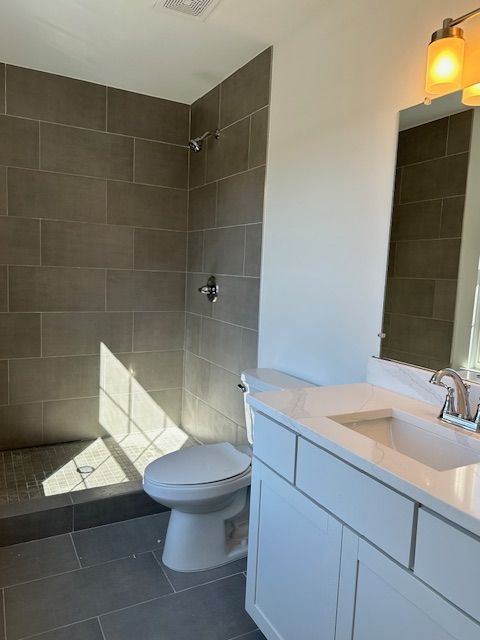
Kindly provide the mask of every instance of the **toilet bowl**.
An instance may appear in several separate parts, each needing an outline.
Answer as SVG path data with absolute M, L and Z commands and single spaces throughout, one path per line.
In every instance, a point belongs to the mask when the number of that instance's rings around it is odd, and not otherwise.
M 251 448 L 247 446 L 236 447 L 228 442 L 214 444 L 193 446 L 166 455 L 150 463 L 145 469 L 143 483 L 145 492 L 156 501 L 170 508 L 171 512 L 162 558 L 164 564 L 173 570 L 186 572 L 210 569 L 247 556 L 248 530 L 249 492 L 251 474 Z M 245 392 L 245 398 L 250 392 L 275 391 L 313 385 L 271 369 L 257 369 L 243 372 L 241 389 Z M 249 442 L 253 442 L 253 414 L 245 401 L 247 435 Z

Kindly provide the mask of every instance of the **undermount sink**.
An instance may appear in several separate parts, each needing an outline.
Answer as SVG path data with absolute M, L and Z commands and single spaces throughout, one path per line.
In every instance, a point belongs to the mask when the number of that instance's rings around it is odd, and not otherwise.
M 334 416 L 330 416 L 330 419 L 354 431 L 438 471 L 444 471 L 461 467 L 480 462 L 480 436 L 461 434 L 453 429 L 443 426 L 439 423 L 434 423 L 396 409 L 388 409 L 383 411 L 363 412 Z

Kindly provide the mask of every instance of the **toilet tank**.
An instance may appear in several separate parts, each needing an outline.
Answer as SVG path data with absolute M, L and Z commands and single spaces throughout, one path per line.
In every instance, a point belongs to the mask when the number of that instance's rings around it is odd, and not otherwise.
M 268 392 L 279 391 L 304 387 L 312 387 L 317 386 L 302 379 L 290 375 L 274 369 L 263 368 L 245 370 L 241 375 L 242 385 L 240 385 L 244 394 L 244 401 L 247 437 L 250 444 L 253 444 L 254 413 L 247 402 L 247 396 L 252 393 Z

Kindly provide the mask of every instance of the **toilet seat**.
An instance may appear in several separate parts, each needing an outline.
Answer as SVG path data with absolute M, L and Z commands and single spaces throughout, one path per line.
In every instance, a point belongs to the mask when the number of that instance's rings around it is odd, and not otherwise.
M 251 459 L 249 455 L 238 450 L 231 443 L 219 443 L 211 445 L 201 445 L 187 448 L 166 455 L 150 463 L 145 469 L 144 478 L 147 483 L 152 485 L 177 487 L 188 486 L 209 485 L 235 478 L 244 474 L 250 469 Z

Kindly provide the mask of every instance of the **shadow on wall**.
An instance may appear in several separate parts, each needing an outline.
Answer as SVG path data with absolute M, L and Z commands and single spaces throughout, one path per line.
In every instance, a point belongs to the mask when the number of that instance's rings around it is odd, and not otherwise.
M 85 448 L 42 482 L 45 495 L 49 495 L 131 481 L 140 479 L 146 466 L 153 460 L 166 454 L 195 443 L 155 401 L 136 379 L 134 371 L 125 367 L 103 342 L 100 357 L 99 412 L 99 424 L 105 431 L 105 436 L 85 444 Z M 85 473 L 79 473 L 78 468 L 85 468 Z

